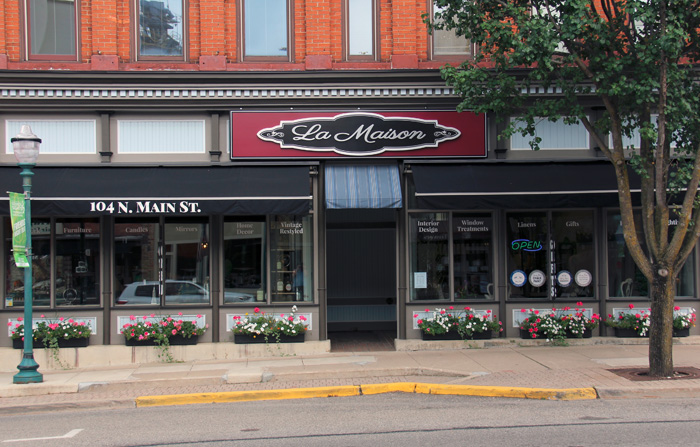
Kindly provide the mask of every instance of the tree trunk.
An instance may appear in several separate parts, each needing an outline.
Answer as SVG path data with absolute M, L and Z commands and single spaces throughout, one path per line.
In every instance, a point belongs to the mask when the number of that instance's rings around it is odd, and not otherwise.
M 655 377 L 670 377 L 674 375 L 673 366 L 672 334 L 673 328 L 673 311 L 675 292 L 673 275 L 666 273 L 663 277 L 658 271 L 654 271 L 654 276 L 651 285 L 651 309 L 649 339 L 649 375 Z

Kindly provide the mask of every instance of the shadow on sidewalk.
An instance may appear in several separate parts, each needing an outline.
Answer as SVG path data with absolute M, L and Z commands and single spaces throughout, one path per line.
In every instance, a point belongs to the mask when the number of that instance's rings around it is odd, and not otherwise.
M 392 331 L 352 331 L 350 332 L 329 332 L 329 338 L 331 342 L 331 352 L 360 352 L 383 351 L 395 351 L 394 343 L 395 333 Z

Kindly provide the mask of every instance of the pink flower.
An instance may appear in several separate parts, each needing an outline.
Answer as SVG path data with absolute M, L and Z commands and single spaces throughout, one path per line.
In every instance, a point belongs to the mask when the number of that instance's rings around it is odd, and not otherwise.
M 72 318 L 67 321 L 72 324 L 74 323 L 74 321 Z
M 417 324 L 422 324 L 423 322 L 422 318 L 421 320 L 420 318 L 417 322 Z
M 674 311 L 679 311 L 680 309 L 680 307 L 679 306 L 675 306 L 674 309 Z
M 172 332 L 173 335 L 176 335 L 177 334 L 177 330 L 173 329 Z
M 195 317 L 200 318 L 202 318 L 202 316 L 203 315 L 199 314 Z
M 155 317 L 155 314 L 152 313 L 151 315 L 150 313 L 150 317 L 153 318 Z
M 631 309 L 635 308 L 634 307 L 634 306 L 631 302 L 629 305 L 630 310 Z
M 43 314 L 41 314 L 40 317 L 43 318 L 46 316 Z
M 23 321 L 23 318 L 22 317 L 18 317 L 17 320 L 17 321 L 21 321 L 19 322 Z
M 416 314 L 415 313 L 413 317 L 415 318 L 418 318 L 418 315 Z
M 182 312 L 178 312 L 178 316 L 182 316 L 183 315 Z
M 260 312 L 260 309 L 257 307 L 254 308 L 254 313 L 256 313 Z
M 426 307 L 425 312 L 429 312 L 429 308 L 428 310 Z
M 9 320 L 7 325 L 9 326 L 12 326 L 12 322 L 10 321 Z
M 130 320 L 134 321 L 132 320 L 136 320 L 136 317 L 134 315 L 130 315 L 129 319 L 130 317 Z
M 166 320 L 167 322 L 171 322 L 172 320 L 172 318 L 171 317 L 167 317 Z

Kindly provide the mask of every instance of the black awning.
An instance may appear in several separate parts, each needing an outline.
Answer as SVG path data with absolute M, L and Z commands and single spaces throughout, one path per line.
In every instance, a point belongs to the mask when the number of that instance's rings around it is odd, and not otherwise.
M 123 217 L 130 216 L 169 214 L 181 215 L 218 214 L 248 215 L 253 214 L 308 214 L 311 201 L 309 166 L 231 167 L 45 167 L 37 166 L 32 179 L 32 214 L 36 216 L 110 214 Z M 3 191 L 22 192 L 22 186 L 19 168 L 15 166 L 0 167 L 0 186 Z M 3 194 L 0 204 L 0 213 L 9 215 L 7 194 Z
M 479 209 L 502 208 L 549 208 L 618 206 L 618 190 L 614 167 L 606 160 L 589 162 L 480 163 L 447 165 L 427 164 L 413 164 L 412 169 L 416 192 L 416 208 L 431 209 Z M 632 192 L 638 192 L 640 186 L 639 177 L 631 173 L 630 177 Z

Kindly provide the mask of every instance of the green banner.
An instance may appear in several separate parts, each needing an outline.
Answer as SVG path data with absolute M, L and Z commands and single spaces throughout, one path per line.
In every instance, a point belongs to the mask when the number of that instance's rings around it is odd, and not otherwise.
M 29 263 L 26 254 L 26 245 L 27 237 L 25 219 L 25 199 L 23 194 L 9 192 L 10 204 L 10 210 L 12 227 L 13 241 L 13 252 L 16 265 L 21 268 L 29 267 Z

